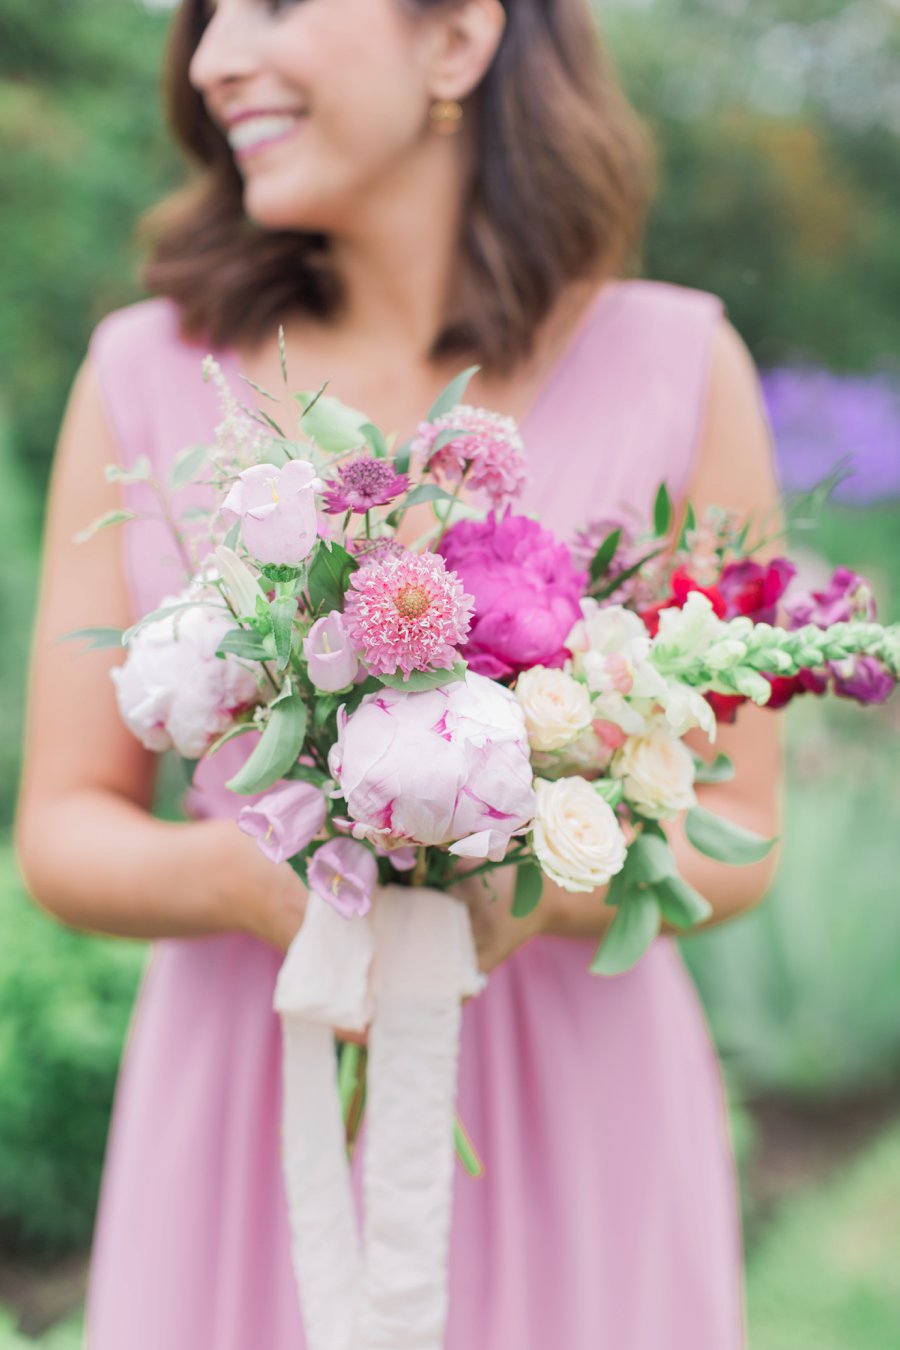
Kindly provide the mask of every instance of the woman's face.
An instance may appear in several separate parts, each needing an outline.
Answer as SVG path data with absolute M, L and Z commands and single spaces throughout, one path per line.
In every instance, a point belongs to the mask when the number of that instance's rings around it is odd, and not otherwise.
M 400 189 L 428 141 L 429 78 L 438 31 L 436 22 L 415 17 L 396 0 L 207 0 L 208 23 L 190 64 L 190 80 L 203 98 L 209 114 L 227 136 L 243 181 L 247 214 L 266 229 L 330 230 L 346 227 L 371 196 Z

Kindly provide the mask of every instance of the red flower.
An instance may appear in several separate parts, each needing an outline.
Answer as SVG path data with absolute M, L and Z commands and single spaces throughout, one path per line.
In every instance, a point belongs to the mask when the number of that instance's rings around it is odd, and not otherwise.
M 786 706 L 795 696 L 803 693 L 824 694 L 828 685 L 826 677 L 812 670 L 801 670 L 797 675 L 789 677 L 766 675 L 772 687 L 772 692 L 766 707 L 773 710 L 778 710 Z
M 777 558 L 764 566 L 747 558 L 728 564 L 723 570 L 718 586 L 727 606 L 727 617 L 748 616 L 755 622 L 775 623 L 777 605 L 796 573 L 794 566 L 787 559 Z
M 746 697 L 741 695 L 730 695 L 711 691 L 706 694 L 706 698 L 715 713 L 717 722 L 725 724 L 733 724 L 737 717 L 737 709 L 747 701 Z
M 640 611 L 640 615 L 651 637 L 657 636 L 659 625 L 659 616 L 662 610 L 669 608 L 683 608 L 690 593 L 698 592 L 709 598 L 716 616 L 724 619 L 726 612 L 726 603 L 716 587 L 702 587 L 690 575 L 685 568 L 679 568 L 671 576 L 671 594 L 669 598 Z

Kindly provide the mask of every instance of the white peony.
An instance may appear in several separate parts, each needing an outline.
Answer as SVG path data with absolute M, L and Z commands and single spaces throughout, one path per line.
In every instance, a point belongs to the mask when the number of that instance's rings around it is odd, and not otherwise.
M 590 695 L 586 687 L 565 671 L 537 666 L 525 671 L 518 678 L 514 692 L 523 710 L 530 744 L 535 751 L 549 751 L 558 750 L 576 740 L 590 725 L 592 719 Z
M 162 751 L 173 747 L 184 757 L 197 760 L 214 740 L 232 724 L 236 713 L 254 706 L 261 700 L 255 671 L 232 656 L 217 659 L 215 652 L 225 633 L 235 626 L 233 617 L 222 603 L 212 599 L 154 621 L 139 629 L 129 644 L 126 661 L 111 671 L 120 712 L 129 729 L 149 750 Z M 197 587 L 181 595 L 167 597 L 159 603 L 161 608 L 197 599 Z
M 655 819 L 674 819 L 680 812 L 697 804 L 694 789 L 695 766 L 692 754 L 684 743 L 672 733 L 665 723 L 652 724 L 641 736 L 631 737 L 613 759 L 611 773 L 622 780 L 625 799 L 645 816 Z
M 571 892 L 590 892 L 607 883 L 624 865 L 627 850 L 625 838 L 614 811 L 584 778 L 569 777 L 553 782 L 535 780 L 537 812 L 533 828 L 534 849 L 543 871 L 562 888 Z

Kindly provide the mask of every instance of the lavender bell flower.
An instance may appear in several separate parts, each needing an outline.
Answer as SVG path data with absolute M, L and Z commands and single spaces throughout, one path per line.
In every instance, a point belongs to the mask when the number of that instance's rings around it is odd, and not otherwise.
M 321 830 L 327 814 L 325 795 L 317 788 L 305 782 L 289 782 L 270 791 L 253 803 L 242 808 L 236 822 L 243 832 L 256 838 L 259 848 L 272 862 L 281 863 L 305 849 Z
M 281 468 L 266 464 L 255 465 L 243 471 L 233 483 L 221 509 L 225 517 L 241 520 L 241 537 L 250 554 L 261 563 L 296 566 L 308 556 L 318 537 L 315 492 L 322 486 L 311 463 L 301 460 L 291 460 Z
M 333 611 L 319 618 L 312 626 L 303 644 L 304 656 L 307 662 L 309 678 L 318 690 L 332 693 L 346 688 L 352 684 L 359 670 L 359 661 L 346 629 L 342 615 L 337 611 Z
M 371 908 L 372 896 L 378 877 L 376 858 L 370 849 L 363 844 L 349 838 L 334 838 L 323 844 L 314 854 L 308 867 L 308 887 L 346 919 L 365 915 Z

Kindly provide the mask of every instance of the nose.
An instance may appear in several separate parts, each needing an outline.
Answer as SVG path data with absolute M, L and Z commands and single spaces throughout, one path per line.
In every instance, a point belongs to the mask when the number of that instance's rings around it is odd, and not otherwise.
M 189 64 L 189 79 L 194 88 L 202 95 L 207 96 L 218 87 L 253 74 L 257 67 L 249 7 L 242 4 L 220 0 L 205 28 Z

